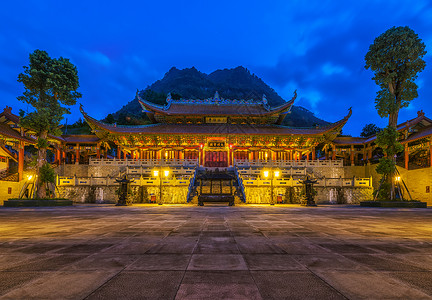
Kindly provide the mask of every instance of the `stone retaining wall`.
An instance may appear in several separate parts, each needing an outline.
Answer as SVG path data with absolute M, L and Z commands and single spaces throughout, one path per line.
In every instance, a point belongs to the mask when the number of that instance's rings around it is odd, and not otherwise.
M 118 186 L 61 186 L 59 187 L 60 196 L 72 200 L 76 203 L 116 203 L 118 199 L 117 192 Z M 158 186 L 130 186 L 130 194 L 133 200 L 133 203 L 149 203 L 153 196 L 157 203 L 160 198 L 159 194 L 160 190 Z M 162 189 L 162 202 L 168 204 L 179 204 L 186 203 L 188 188 L 187 186 L 164 186 Z
M 314 187 L 317 193 L 315 200 L 317 204 L 358 204 L 362 201 L 366 201 L 372 199 L 372 188 L 356 187 Z M 251 204 L 269 204 L 271 200 L 271 188 L 267 186 L 265 187 L 255 187 L 251 186 L 249 187 L 245 187 L 246 203 Z M 286 204 L 300 204 L 302 187 L 284 187 L 282 188 L 276 187 L 273 189 L 274 193 L 274 203 L 277 203 L 278 197 Z

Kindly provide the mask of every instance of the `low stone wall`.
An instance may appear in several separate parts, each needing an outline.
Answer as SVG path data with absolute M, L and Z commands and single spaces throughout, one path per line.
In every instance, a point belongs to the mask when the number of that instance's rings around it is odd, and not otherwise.
M 4 201 L 9 199 L 12 198 L 18 198 L 21 190 L 25 182 L 25 179 L 20 182 L 4 181 L 0 181 L 0 205 L 3 205 Z
M 110 176 L 114 177 L 118 176 L 119 172 L 122 172 L 126 170 L 126 167 L 113 166 L 107 165 L 108 166 L 91 165 L 87 165 L 68 164 L 64 165 L 61 165 L 56 168 L 56 171 L 59 176 L 72 176 L 76 175 L 78 177 L 91 177 L 89 176 L 98 177 L 103 177 Z
M 345 175 L 345 168 L 343 167 L 308 167 L 308 172 L 312 172 L 316 178 L 317 177 L 322 178 L 322 177 L 331 178 L 345 178 L 350 177 Z
M 72 200 L 76 203 L 116 203 L 118 200 L 117 192 L 118 186 L 61 186 L 59 187 L 60 196 Z M 160 198 L 159 194 L 160 190 L 158 186 L 130 186 L 130 197 L 132 197 L 134 203 L 149 203 L 153 195 L 157 203 Z M 162 189 L 162 202 L 166 204 L 177 204 L 186 203 L 187 200 L 188 186 L 164 186 Z
M 313 187 L 317 192 L 315 199 L 316 203 L 320 204 L 358 204 L 362 201 L 372 200 L 373 188 L 355 187 Z M 251 186 L 249 187 L 245 187 L 246 203 L 251 204 L 269 204 L 271 201 L 271 188 L 267 186 L 263 187 L 255 187 Z M 278 195 L 284 204 L 299 204 L 302 196 L 301 195 L 302 187 L 287 187 L 279 188 L 273 188 L 274 194 L 274 203 L 277 203 Z
M 418 200 L 422 201 L 427 202 L 428 205 L 432 205 L 432 194 L 431 196 L 432 188 L 432 168 L 425 168 L 414 170 L 407 170 L 403 168 L 397 167 L 410 192 L 413 200 Z

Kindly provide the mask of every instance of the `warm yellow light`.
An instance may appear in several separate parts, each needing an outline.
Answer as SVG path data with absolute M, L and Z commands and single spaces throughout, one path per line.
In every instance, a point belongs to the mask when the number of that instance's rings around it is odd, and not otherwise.
M 154 177 L 158 177 L 159 175 L 159 171 L 157 170 L 153 170 L 153 175 Z
M 265 153 L 265 159 L 269 158 L 268 157 L 268 153 L 266 151 Z
M 400 182 L 401 178 L 400 176 L 396 176 L 395 179 L 396 182 Z
M 274 171 L 274 175 L 277 179 L 280 175 L 280 171 Z
M 167 159 L 168 156 L 168 152 L 165 152 L 165 158 Z
M 269 176 L 269 171 L 263 171 L 263 176 L 266 178 L 270 177 Z
M 26 179 L 30 181 L 33 177 L 32 175 L 28 175 L 27 177 L 28 178 Z
M 168 170 L 164 170 L 164 176 L 167 177 L 169 176 L 170 171 Z

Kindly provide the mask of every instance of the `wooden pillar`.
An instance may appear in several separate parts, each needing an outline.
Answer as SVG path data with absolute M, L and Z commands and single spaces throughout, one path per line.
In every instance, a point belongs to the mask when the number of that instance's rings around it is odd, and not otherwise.
M 363 145 L 363 159 L 364 163 L 367 163 L 366 154 L 366 145 Z
M 119 146 L 117 146 L 117 159 L 120 159 L 121 157 L 121 147 Z
M 80 152 L 80 146 L 77 142 L 76 147 L 76 156 L 75 163 L 78 164 L 79 164 Z
M 372 146 L 370 146 L 368 150 L 368 164 L 370 164 L 372 159 Z
M 328 160 L 329 160 L 329 152 L 328 147 L 326 147 L 325 152 L 325 159 Z
M 332 145 L 332 160 L 336 160 L 336 146 L 334 145 Z
M 108 151 L 108 150 L 105 146 L 104 153 L 104 158 L 107 159 Z
M 311 152 L 312 150 L 312 160 L 316 160 L 316 151 L 315 147 L 312 147 Z
M 429 142 L 430 161 L 430 167 L 432 167 L 432 136 L 431 139 Z
M 19 144 L 18 162 L 18 178 L 20 182 L 23 178 L 24 162 L 24 144 L 25 143 L 21 142 Z
M 354 166 L 355 165 L 354 160 L 354 152 L 355 148 L 354 150 L 354 145 L 351 145 L 350 154 L 351 167 L 352 166 Z
M 405 169 L 407 169 L 408 171 L 409 165 L 409 152 L 408 143 L 405 143 L 404 148 L 404 157 Z
M 100 143 L 97 143 L 97 159 L 100 159 L 101 154 L 100 156 L 101 153 L 100 152 Z
M 127 157 L 126 151 L 123 151 L 123 159 L 126 159 Z

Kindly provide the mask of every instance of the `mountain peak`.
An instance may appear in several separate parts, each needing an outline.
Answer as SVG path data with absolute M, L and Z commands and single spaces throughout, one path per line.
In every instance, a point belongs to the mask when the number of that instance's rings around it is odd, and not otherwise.
M 248 69 L 242 66 L 238 66 L 230 69 L 226 68 L 217 70 L 209 74 L 202 73 L 194 67 L 189 68 L 179 69 L 173 66 L 164 76 L 162 79 L 155 82 L 140 92 L 141 97 L 149 101 L 164 105 L 168 93 L 172 94 L 173 99 L 205 99 L 213 97 L 218 90 L 220 97 L 227 99 L 238 99 L 261 101 L 264 94 L 270 106 L 277 106 L 286 102 L 275 91 L 256 75 L 251 73 Z M 307 118 L 294 117 L 293 112 L 289 118 L 284 119 L 289 121 L 286 125 L 303 127 L 318 124 L 323 125 L 328 123 L 315 117 L 308 110 Z M 114 115 L 125 114 L 131 114 L 141 118 L 141 109 L 137 100 L 135 99 L 121 109 Z M 291 120 L 297 120 L 294 124 Z

